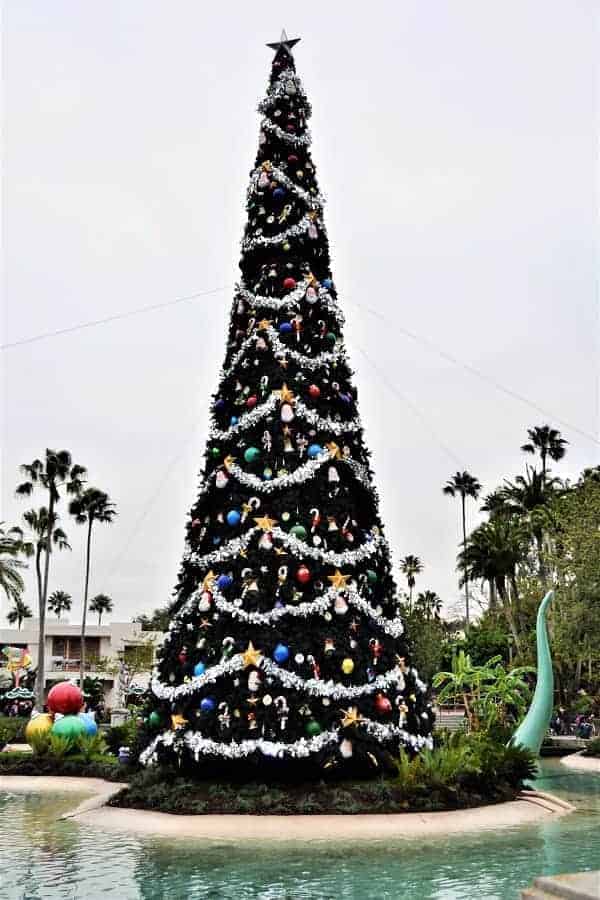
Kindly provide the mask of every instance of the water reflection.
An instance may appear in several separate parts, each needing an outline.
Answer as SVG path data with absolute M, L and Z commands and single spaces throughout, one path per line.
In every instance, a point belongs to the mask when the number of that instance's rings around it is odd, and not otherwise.
M 525 826 L 495 834 L 483 831 L 462 837 L 378 843 L 364 847 L 349 844 L 261 846 L 259 829 L 247 835 L 242 847 L 187 840 L 179 842 L 141 839 L 76 825 L 70 821 L 57 821 L 58 815 L 78 802 L 74 795 L 5 795 L 0 798 L 0 899 L 5 900 L 54 900 L 58 898 L 109 898 L 150 900 L 188 898 L 210 900 L 358 900 L 410 898 L 416 900 L 470 900 L 474 898 L 515 899 L 519 888 L 531 882 L 535 875 L 596 867 L 600 858 L 600 778 L 592 775 L 568 774 L 555 763 L 547 764 L 537 786 L 574 800 L 581 812 L 537 826 Z

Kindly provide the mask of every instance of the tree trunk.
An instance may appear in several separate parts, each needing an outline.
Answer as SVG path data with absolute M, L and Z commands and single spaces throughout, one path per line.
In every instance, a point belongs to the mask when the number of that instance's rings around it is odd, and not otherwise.
M 575 681 L 575 691 L 579 690 L 581 681 L 582 667 L 582 660 L 578 659 L 576 664 Z
M 466 621 L 465 631 L 468 632 L 470 623 L 469 606 L 469 588 L 468 583 L 466 551 L 467 542 L 466 527 L 466 499 L 464 493 L 461 493 L 462 515 L 463 539 L 464 567 L 465 600 L 465 623 Z
M 489 610 L 496 610 L 497 604 L 497 599 L 496 586 L 494 580 L 490 578 L 489 583 Z
M 521 651 L 521 645 L 518 631 L 516 627 L 510 602 L 510 598 L 506 592 L 506 588 L 503 588 L 498 585 L 499 592 L 502 602 L 502 606 L 506 620 L 514 640 L 515 646 L 518 653 Z
M 48 524 L 47 530 L 43 582 L 39 599 L 38 659 L 36 682 L 36 703 L 40 711 L 43 711 L 45 684 L 45 624 L 50 562 L 50 558 L 52 550 L 52 543 L 55 499 L 54 494 L 54 483 L 50 483 L 49 493 Z
M 86 555 L 86 568 L 85 577 L 84 596 L 82 612 L 81 639 L 80 666 L 80 687 L 82 691 L 85 671 L 85 639 L 87 610 L 90 566 L 91 550 L 91 540 L 93 519 L 89 517 L 88 524 L 88 529 Z

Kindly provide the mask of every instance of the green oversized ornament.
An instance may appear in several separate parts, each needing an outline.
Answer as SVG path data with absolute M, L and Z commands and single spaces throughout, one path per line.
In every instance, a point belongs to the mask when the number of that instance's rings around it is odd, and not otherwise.
M 76 715 L 67 715 L 55 720 L 50 733 L 73 741 L 86 732 L 86 727 L 84 722 Z

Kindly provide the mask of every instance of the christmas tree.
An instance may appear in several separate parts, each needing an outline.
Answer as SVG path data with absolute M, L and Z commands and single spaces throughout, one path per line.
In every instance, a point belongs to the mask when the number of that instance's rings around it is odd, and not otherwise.
M 412 665 L 398 610 L 389 552 L 384 536 L 342 335 L 343 316 L 332 279 L 328 242 L 307 125 L 312 110 L 296 71 L 286 33 L 276 45 L 266 98 L 258 105 L 262 118 L 258 153 L 247 193 L 247 219 L 240 265 L 242 276 L 234 296 L 225 361 L 213 403 L 213 413 L 199 493 L 187 527 L 187 546 L 177 585 L 172 619 L 151 683 L 147 712 L 147 745 L 140 757 L 144 764 L 169 761 L 206 771 L 215 763 L 234 768 L 244 761 L 298 769 L 308 762 L 317 771 L 380 771 L 402 745 L 412 752 L 431 745 L 432 715 L 425 688 Z

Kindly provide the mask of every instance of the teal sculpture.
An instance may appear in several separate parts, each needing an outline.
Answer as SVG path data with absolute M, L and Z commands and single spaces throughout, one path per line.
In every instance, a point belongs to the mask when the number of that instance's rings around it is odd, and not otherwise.
M 553 707 L 553 696 L 554 686 L 552 662 L 550 651 L 546 618 L 547 610 L 554 596 L 554 591 L 549 591 L 545 596 L 539 606 L 536 623 L 537 663 L 537 682 L 533 698 L 528 712 L 511 739 L 511 744 L 524 746 L 529 749 L 537 756 L 551 719 Z

